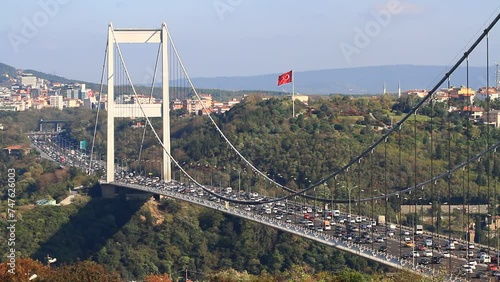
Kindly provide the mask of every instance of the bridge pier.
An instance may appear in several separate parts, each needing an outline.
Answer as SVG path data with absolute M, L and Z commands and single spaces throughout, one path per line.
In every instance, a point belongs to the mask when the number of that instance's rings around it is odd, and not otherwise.
M 128 188 L 118 186 L 113 184 L 101 183 L 101 197 L 104 199 L 113 199 L 118 197 L 122 197 L 126 199 L 148 199 L 154 196 L 155 199 L 158 200 L 162 198 L 158 195 L 151 193 Z
M 117 188 L 115 185 L 109 184 L 101 184 L 101 194 L 102 198 L 113 199 L 111 198 L 116 198 L 118 194 L 117 193 Z

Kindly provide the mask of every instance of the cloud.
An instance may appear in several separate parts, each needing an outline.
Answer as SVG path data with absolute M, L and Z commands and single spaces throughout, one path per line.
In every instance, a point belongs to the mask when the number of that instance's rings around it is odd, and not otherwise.
M 426 8 L 424 5 L 414 3 L 407 1 L 401 1 L 402 8 L 402 15 L 406 14 L 411 15 L 419 15 L 425 13 L 427 9 Z

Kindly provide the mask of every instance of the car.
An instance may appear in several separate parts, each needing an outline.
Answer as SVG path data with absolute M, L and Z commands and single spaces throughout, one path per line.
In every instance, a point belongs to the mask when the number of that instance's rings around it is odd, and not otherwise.
M 376 238 L 376 242 L 379 243 L 383 243 L 384 242 L 384 238 L 380 236 Z
M 433 264 L 439 264 L 442 262 L 442 258 L 444 257 L 438 256 L 433 256 L 431 260 Z
M 406 243 L 406 247 L 414 247 L 415 243 L 414 245 L 414 242 L 410 242 L 412 241 Z
M 480 262 L 486 264 L 492 263 L 491 262 L 491 256 L 487 254 L 481 254 L 480 258 L 479 259 Z
M 476 268 L 476 264 L 478 264 L 474 261 L 470 261 L 466 264 L 469 265 L 471 269 L 475 270 Z
M 487 271 L 496 271 L 498 270 L 498 266 L 495 264 L 488 264 L 487 269 Z
M 442 247 L 440 243 L 439 242 L 435 242 L 434 244 L 433 242 L 433 248 L 437 250 L 440 250 Z
M 449 258 L 450 256 L 450 252 L 446 251 L 445 250 L 442 254 L 441 252 L 441 256 L 445 258 Z
M 427 258 L 421 258 L 418 263 L 422 265 L 428 265 L 430 262 L 431 261 Z
M 432 247 L 433 246 L 433 242 L 432 239 L 426 239 L 425 242 L 425 246 L 428 247 Z
M 412 251 L 411 253 L 410 251 L 410 256 L 413 257 L 420 257 L 420 254 L 416 251 Z
M 401 258 L 403 259 L 407 259 L 411 257 L 409 254 L 402 254 Z
M 487 273 L 483 271 L 480 271 L 476 273 L 476 278 L 484 279 L 488 279 L 488 275 Z
M 470 265 L 466 264 L 467 265 L 462 265 L 460 269 L 461 272 L 464 273 L 473 273 L 473 270 Z
M 430 250 L 425 250 L 423 254 L 423 256 L 427 257 L 431 257 L 433 256 L 433 252 Z
M 378 250 L 381 252 L 387 252 L 387 246 L 383 245 L 381 246 L 380 246 Z

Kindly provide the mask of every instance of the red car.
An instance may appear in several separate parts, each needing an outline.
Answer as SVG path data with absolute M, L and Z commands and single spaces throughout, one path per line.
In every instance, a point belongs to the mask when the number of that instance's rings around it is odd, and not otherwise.
M 497 265 L 495 264 L 490 264 L 487 266 L 487 270 L 490 271 L 497 271 L 498 269 Z

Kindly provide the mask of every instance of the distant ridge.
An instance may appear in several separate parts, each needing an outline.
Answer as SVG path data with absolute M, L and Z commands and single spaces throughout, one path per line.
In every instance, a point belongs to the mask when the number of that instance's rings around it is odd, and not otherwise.
M 382 94 L 384 82 L 388 93 L 397 93 L 399 81 L 402 91 L 413 89 L 430 89 L 444 74 L 450 68 L 442 66 L 392 65 L 386 66 L 375 66 L 304 71 L 295 71 L 294 76 L 296 93 L 307 94 L 318 94 L 325 95 L 338 93 L 343 94 Z M 231 91 L 241 91 L 248 90 L 282 92 L 290 92 L 292 87 L 288 84 L 277 87 L 277 78 L 280 73 L 251 76 L 217 77 L 200 77 L 191 79 L 197 89 L 217 89 Z M 24 71 L 44 79 L 65 83 L 87 83 L 87 88 L 99 89 L 100 84 L 71 79 L 29 69 Z M 469 67 L 469 87 L 476 89 L 486 85 L 486 67 Z M 458 86 L 466 84 L 466 72 L 465 67 L 459 67 L 451 79 L 451 85 Z M 2 74 L 16 75 L 16 68 L 0 62 L 0 83 L 7 80 Z M 495 79 L 495 67 L 490 65 L 490 85 L 494 87 Z
M 382 94 L 384 81 L 389 93 L 398 93 L 398 82 L 400 82 L 402 91 L 413 89 L 430 89 L 447 71 L 449 67 L 439 66 L 393 65 L 388 66 L 376 66 L 306 71 L 298 71 L 294 73 L 295 87 L 296 92 L 307 94 L 331 94 L 335 93 L 348 94 Z M 276 91 L 291 91 L 291 86 L 285 85 L 276 87 L 278 74 L 272 74 L 252 76 L 204 78 L 192 78 L 196 88 L 222 89 L 229 90 L 247 90 L 254 89 Z M 469 67 L 469 86 L 475 89 L 486 85 L 486 67 Z M 466 85 L 466 74 L 465 67 L 461 67 L 452 75 L 451 84 L 457 86 Z M 494 67 L 490 66 L 490 85 L 494 85 Z
M 98 85 L 94 83 L 81 81 L 81 80 L 70 79 L 63 77 L 34 70 L 30 69 L 23 69 L 23 73 L 30 73 L 37 77 L 54 82 L 60 82 L 65 84 L 74 83 L 85 83 L 88 87 L 96 89 Z M 16 76 L 16 68 L 6 64 L 0 63 L 0 83 L 8 80 L 2 75 L 7 74 L 14 77 Z

